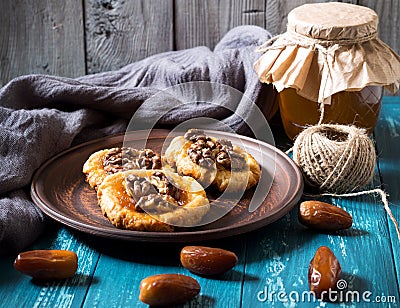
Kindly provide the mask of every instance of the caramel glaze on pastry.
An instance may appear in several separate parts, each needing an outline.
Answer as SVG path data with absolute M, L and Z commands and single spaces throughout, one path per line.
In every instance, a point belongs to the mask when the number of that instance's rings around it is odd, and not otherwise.
M 150 149 L 138 150 L 128 147 L 117 147 L 115 148 L 106 149 L 95 152 L 91 155 L 85 163 L 83 167 L 83 171 L 86 175 L 86 180 L 90 185 L 93 188 L 97 189 L 107 175 L 116 173 L 122 171 L 138 169 L 161 169 L 161 156 Z
M 175 173 L 168 173 L 168 178 L 163 170 L 131 170 L 114 173 L 106 176 L 98 188 L 97 195 L 99 204 L 103 213 L 110 221 L 114 225 L 119 228 L 140 231 L 174 231 L 174 226 L 191 227 L 199 223 L 210 208 L 209 203 L 204 190 L 198 182 L 191 177 L 181 176 Z
M 204 131 L 196 129 L 192 129 L 187 131 L 184 136 L 175 137 L 167 149 L 165 155 L 165 159 L 168 164 L 175 167 L 179 174 L 193 177 L 205 186 L 211 184 L 216 186 L 220 192 L 227 189 L 230 191 L 238 191 L 251 188 L 257 184 L 260 178 L 261 172 L 260 167 L 256 160 L 248 153 L 241 148 L 224 139 L 217 139 L 206 135 Z

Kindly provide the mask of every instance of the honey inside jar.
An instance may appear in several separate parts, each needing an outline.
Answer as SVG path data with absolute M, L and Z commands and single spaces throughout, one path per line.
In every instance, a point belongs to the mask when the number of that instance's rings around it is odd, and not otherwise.
M 379 86 L 368 86 L 359 91 L 343 91 L 332 95 L 330 104 L 324 104 L 322 123 L 327 124 L 351 124 L 365 129 L 371 134 L 377 122 L 381 107 L 381 102 L 383 94 L 383 88 Z M 319 122 L 321 115 L 320 103 L 309 100 L 297 94 L 295 89 L 287 88 L 279 93 L 278 98 L 280 113 L 285 131 L 289 138 L 293 139 L 303 130 L 310 125 L 314 125 Z

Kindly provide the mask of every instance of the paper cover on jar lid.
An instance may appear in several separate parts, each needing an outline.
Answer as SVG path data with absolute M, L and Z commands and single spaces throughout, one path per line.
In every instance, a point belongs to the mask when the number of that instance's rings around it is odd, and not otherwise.
M 372 85 L 383 86 L 391 92 L 395 92 L 399 89 L 400 75 L 400 57 L 388 46 L 377 37 L 378 15 L 372 10 L 365 7 L 344 3 L 324 3 L 306 4 L 296 8 L 289 13 L 288 20 L 287 32 L 272 39 L 258 49 L 264 53 L 255 64 L 255 69 L 261 82 L 273 84 L 279 92 L 286 88 L 294 88 L 301 96 L 316 102 L 330 103 L 330 98 L 333 94 L 343 91 L 358 91 L 367 86 Z

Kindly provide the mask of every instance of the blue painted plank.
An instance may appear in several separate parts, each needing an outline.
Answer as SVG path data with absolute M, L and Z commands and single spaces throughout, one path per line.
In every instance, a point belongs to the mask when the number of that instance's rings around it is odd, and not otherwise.
M 13 263 L 15 256 L 4 257 L 0 259 L 0 267 L 2 271 L 0 278 L 0 296 L 1 300 L 0 307 L 80 307 L 85 297 L 87 290 L 92 282 L 92 276 L 95 267 L 98 260 L 99 254 L 89 247 L 78 238 L 76 234 L 63 227 L 52 230 L 48 230 L 49 233 L 44 236 L 36 243 L 27 249 L 65 249 L 74 251 L 78 256 L 78 268 L 76 274 L 72 277 L 65 280 L 49 282 L 38 282 L 20 273 L 13 268 Z
M 390 206 L 393 214 L 398 221 L 400 221 L 400 188 L 399 184 L 400 172 L 400 97 L 384 97 L 384 101 L 378 124 L 375 130 L 377 152 L 379 156 L 378 166 L 380 171 L 381 179 L 384 184 L 383 188 L 389 195 Z M 400 273 L 400 240 L 397 235 L 394 226 L 388 217 L 389 223 L 389 227 L 392 247 L 396 268 L 398 287 L 399 289 Z
M 264 230 L 254 233 L 248 241 L 243 299 L 243 306 L 263 307 L 335 307 L 339 304 L 314 302 L 314 297 L 308 298 L 308 284 L 307 275 L 309 263 L 318 247 L 324 245 L 330 247 L 337 257 L 342 266 L 343 273 L 341 277 L 347 286 L 338 295 L 342 294 L 343 299 L 340 303 L 340 307 L 363 307 L 369 303 L 361 298 L 359 303 L 354 303 L 346 300 L 346 296 L 351 299 L 350 295 L 356 291 L 360 296 L 367 295 L 367 300 L 376 301 L 376 296 L 395 296 L 396 303 L 385 307 L 396 307 L 399 299 L 399 292 L 394 271 L 394 262 L 392 257 L 390 241 L 387 225 L 386 215 L 379 200 L 373 196 L 366 196 L 361 198 L 341 199 L 321 199 L 345 208 L 353 216 L 354 222 L 352 229 L 332 234 L 321 234 L 311 231 L 299 224 L 297 217 L 297 208 L 282 219 Z M 253 277 L 249 281 L 246 277 Z
M 332 234 L 320 234 L 307 229 L 298 222 L 296 208 L 279 221 L 264 229 L 253 233 L 248 238 L 242 306 L 259 307 L 367 307 L 377 306 L 379 300 L 386 301 L 384 307 L 397 307 L 400 299 L 398 282 L 399 278 L 399 243 L 393 227 L 386 214 L 379 195 L 368 195 L 355 198 L 321 198 L 320 200 L 332 203 L 344 208 L 352 214 L 354 222 L 352 229 Z M 399 220 L 399 201 L 400 191 L 395 182 L 399 175 L 400 165 L 400 152 L 398 138 L 400 131 L 400 106 L 394 109 L 394 103 L 400 103 L 399 97 L 386 98 L 376 133 L 379 162 L 374 180 L 370 188 L 380 187 L 383 179 L 383 187 L 389 192 L 394 214 Z M 343 271 L 342 278 L 347 286 L 337 294 L 344 298 L 335 303 L 323 303 L 308 297 L 308 284 L 307 277 L 308 265 L 317 248 L 323 245 L 329 246 L 340 261 Z M 358 303 L 346 300 L 346 296 L 350 299 L 358 294 L 360 298 Z M 285 140 L 278 140 L 276 143 L 285 145 Z M 382 163 L 388 170 L 382 170 Z
M 180 265 L 179 257 L 180 249 L 185 245 L 164 245 L 121 243 L 109 243 L 110 247 L 105 252 L 102 247 L 103 252 L 99 260 L 94 276 L 95 283 L 91 287 L 87 295 L 84 307 L 144 307 L 148 306 L 138 301 L 140 281 L 146 277 L 152 275 L 166 273 L 177 273 L 191 276 L 198 280 L 201 287 L 201 292 L 196 298 L 182 306 L 187 307 L 240 307 L 240 302 L 244 263 L 244 236 L 239 236 L 234 239 L 209 242 L 199 244 L 214 247 L 219 247 L 231 250 L 237 253 L 239 260 L 238 264 L 229 272 L 218 278 L 205 278 L 191 273 Z
M 328 198 L 322 199 L 347 209 L 355 219 L 352 229 L 334 234 L 319 234 L 309 230 L 298 223 L 296 209 L 277 222 L 263 229 L 237 238 L 205 243 L 211 246 L 227 248 L 236 252 L 239 257 L 239 265 L 220 279 L 203 278 L 190 273 L 179 265 L 179 252 L 182 245 L 163 245 L 139 244 L 83 237 L 63 227 L 52 230 L 30 249 L 44 248 L 69 249 L 77 252 L 80 261 L 77 276 L 59 283 L 38 284 L 14 270 L 12 264 L 14 257 L 0 258 L 0 266 L 3 270 L 0 276 L 0 295 L 3 307 L 33 307 L 37 306 L 80 307 L 83 301 L 85 307 L 145 307 L 138 299 L 140 281 L 147 276 L 162 273 L 182 273 L 197 278 L 202 288 L 201 294 L 184 307 L 372 307 L 378 304 L 369 304 L 361 298 L 359 304 L 344 300 L 339 303 L 320 303 L 308 298 L 307 271 L 309 262 L 317 248 L 322 245 L 327 245 L 334 251 L 342 266 L 347 287 L 343 289 L 342 296 L 360 294 L 372 301 L 378 296 L 386 296 L 386 301 L 393 300 L 387 296 L 394 296 L 396 303 L 385 303 L 384 307 L 397 307 L 399 299 L 399 244 L 394 229 L 385 212 L 378 196 L 364 196 L 355 198 Z M 381 186 L 389 193 L 393 214 L 400 219 L 400 191 L 397 184 L 399 172 L 400 106 L 399 98 L 386 98 L 375 134 L 379 163 L 379 172 L 370 188 Z M 307 302 L 301 302 L 303 294 Z

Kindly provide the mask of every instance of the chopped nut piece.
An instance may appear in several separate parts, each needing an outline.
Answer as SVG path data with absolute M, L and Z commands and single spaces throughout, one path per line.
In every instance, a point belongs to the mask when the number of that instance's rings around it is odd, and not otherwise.
M 131 174 L 126 178 L 125 185 L 128 195 L 132 197 L 132 200 L 135 205 L 135 210 L 142 211 L 144 210 L 158 213 L 174 210 L 174 204 L 172 204 L 166 200 L 168 198 L 163 198 L 162 195 L 169 196 L 171 197 L 173 201 L 180 201 L 181 190 L 168 180 L 164 173 L 158 171 L 153 173 L 149 180 L 148 179 Z
M 156 193 L 156 191 L 152 184 L 146 179 L 132 174 L 126 178 L 126 182 L 125 184 L 128 195 L 132 197 L 135 202 L 138 202 L 141 197 L 147 195 Z
M 195 129 L 191 129 L 185 134 L 185 138 L 193 142 L 187 150 L 189 157 L 193 162 L 205 168 L 209 169 L 213 167 L 215 162 L 225 168 L 231 170 L 240 170 L 246 167 L 246 160 L 239 154 L 234 152 L 232 144 L 229 140 L 223 139 L 214 141 L 205 135 L 204 131 Z
M 161 162 L 161 157 L 153 151 L 151 149 L 139 150 L 129 147 L 124 147 L 120 148 L 118 147 L 116 148 L 112 148 L 107 154 L 103 162 L 104 169 L 108 174 L 112 174 L 123 170 L 142 169 L 160 169 L 162 165 Z
M 149 213 L 156 214 L 161 214 L 163 213 L 172 211 L 178 207 L 175 205 L 163 199 L 161 195 L 157 194 L 151 194 L 141 197 L 139 200 L 135 205 L 135 209 L 141 211 L 139 210 L 143 210 Z

